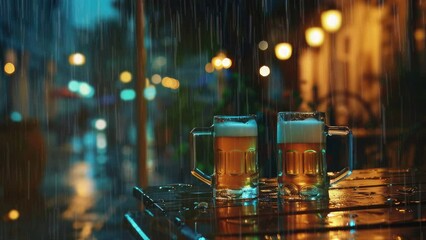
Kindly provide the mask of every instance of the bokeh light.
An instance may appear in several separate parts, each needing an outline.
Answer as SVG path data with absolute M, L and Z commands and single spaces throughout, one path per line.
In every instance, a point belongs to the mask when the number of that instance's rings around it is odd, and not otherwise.
M 215 69 L 220 70 L 223 68 L 222 63 L 222 59 L 218 56 L 217 56 L 212 59 L 212 63 Z
M 153 76 L 152 74 L 151 80 L 153 84 L 158 84 L 162 82 L 162 77 L 158 74 L 154 74 Z
M 207 63 L 205 66 L 205 70 L 207 73 L 211 73 L 214 72 L 214 65 L 213 67 L 212 63 Z
M 269 46 L 267 41 L 262 40 L 262 41 L 259 42 L 258 47 L 260 50 L 264 51 L 268 49 L 268 45 Z
M 107 126 L 107 124 L 106 120 L 102 119 L 97 119 L 95 123 L 95 128 L 98 130 L 105 130 Z
M 89 98 L 94 96 L 94 91 L 93 87 L 91 87 L 88 83 L 82 82 L 79 85 L 79 89 L 78 91 L 80 95 L 84 97 Z
M 128 83 L 132 81 L 132 74 L 128 71 L 124 71 L 120 73 L 120 77 L 119 77 L 121 82 L 126 83 Z
M 328 11 L 324 11 L 321 15 L 321 24 L 325 31 L 330 32 L 335 32 L 339 30 L 341 26 L 342 22 L 342 13 L 338 10 L 326 10 Z
M 4 69 L 5 73 L 10 75 L 14 73 L 16 69 L 13 63 L 8 62 L 8 64 L 7 62 L 4 66 Z
M 85 62 L 85 56 L 83 54 L 79 53 L 74 53 L 69 56 L 69 62 L 72 66 L 73 65 L 79 66 L 84 64 Z
M 231 67 L 232 65 L 232 60 L 226 56 L 223 52 L 221 52 L 216 55 L 218 56 L 213 57 L 211 63 L 213 65 L 214 69 L 219 70 L 223 69 L 223 68 L 227 69 Z
M 11 113 L 10 117 L 12 121 L 16 122 L 20 122 L 22 121 L 22 117 L 21 113 L 15 111 Z
M 309 46 L 313 47 L 317 47 L 322 45 L 324 41 L 324 32 L 321 28 L 317 27 L 311 27 L 306 30 L 305 35 L 306 40 Z
M 144 95 L 145 99 L 150 100 L 151 100 L 155 99 L 156 95 L 156 87 L 153 85 L 151 85 L 147 87 L 144 90 Z
M 225 57 L 222 61 L 222 66 L 226 69 L 230 68 L 232 66 L 232 62 L 231 59 L 230 59 L 226 57 L 226 59 Z
M 104 133 L 98 133 L 96 136 L 96 146 L 98 150 L 106 149 L 108 145 L 107 143 L 107 139 Z
M 78 92 L 80 85 L 79 81 L 73 80 L 71 80 L 68 84 L 68 89 L 72 92 Z
M 154 59 L 152 65 L 154 69 L 158 70 L 165 66 L 167 63 L 167 59 L 163 56 L 159 56 L 155 58 Z
M 129 101 L 134 100 L 136 96 L 136 92 L 132 89 L 123 89 L 122 91 L 121 89 L 120 96 L 121 100 L 125 101 Z
M 280 43 L 275 46 L 275 54 L 278 59 L 282 60 L 286 60 L 290 58 L 292 54 L 292 48 L 291 44 L 287 43 Z
M 180 82 L 176 79 L 169 77 L 164 77 L 162 81 L 162 85 L 167 88 L 173 89 L 175 90 L 179 88 L 180 84 Z
M 266 65 L 262 66 L 259 70 L 259 74 L 264 77 L 265 77 L 269 76 L 270 72 L 270 68 L 267 66 Z
M 11 220 L 17 220 L 20 216 L 20 215 L 19 211 L 15 209 L 11 209 L 8 213 L 8 218 Z
M 414 35 L 415 39 L 418 41 L 426 40 L 425 39 L 425 30 L 421 28 L 419 28 L 415 30 Z
M 417 49 L 421 51 L 424 50 L 425 46 L 425 30 L 422 28 L 417 28 L 414 32 L 414 37 L 416 41 L 416 45 Z

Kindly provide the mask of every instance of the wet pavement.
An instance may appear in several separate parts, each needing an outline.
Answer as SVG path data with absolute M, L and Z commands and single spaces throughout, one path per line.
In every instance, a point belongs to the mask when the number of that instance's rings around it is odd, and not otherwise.
M 135 148 L 129 145 L 119 146 L 113 144 L 107 145 L 102 136 L 92 132 L 80 137 L 71 137 L 67 142 L 57 145 L 53 138 L 46 137 L 48 148 L 48 157 L 41 189 L 36 193 L 24 193 L 20 196 L 7 197 L 0 192 L 0 239 L 132 239 L 131 235 L 123 225 L 123 216 L 127 211 L 138 209 L 139 203 L 132 197 L 131 190 L 137 184 L 136 167 L 136 155 Z M 149 182 L 153 184 L 159 184 L 167 180 L 159 178 L 155 172 L 151 172 Z

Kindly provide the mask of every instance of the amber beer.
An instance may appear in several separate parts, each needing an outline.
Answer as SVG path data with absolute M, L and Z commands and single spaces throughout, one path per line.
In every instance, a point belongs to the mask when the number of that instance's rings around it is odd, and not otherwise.
M 328 198 L 328 183 L 325 156 L 326 151 L 324 127 L 324 122 L 313 118 L 310 118 L 302 120 L 284 121 L 279 121 L 277 130 L 278 166 L 278 171 L 279 193 L 287 199 L 302 200 L 311 200 L 324 198 Z
M 257 157 L 257 126 L 255 120 L 251 120 L 245 123 L 223 122 L 214 124 L 214 132 L 215 136 L 214 140 L 215 170 L 214 177 L 215 193 L 216 199 L 225 198 L 254 198 L 258 196 L 258 183 L 259 175 Z

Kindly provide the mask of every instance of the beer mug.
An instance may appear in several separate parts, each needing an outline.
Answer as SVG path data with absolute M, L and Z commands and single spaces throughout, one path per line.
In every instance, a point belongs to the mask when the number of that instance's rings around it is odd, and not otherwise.
M 329 186 L 350 175 L 352 171 L 353 145 L 353 139 L 351 131 L 347 126 L 327 126 L 325 123 L 325 113 L 321 112 L 278 112 L 277 131 L 278 167 L 278 192 L 280 196 L 286 200 L 315 200 L 328 199 L 328 190 Z M 347 151 L 345 159 L 337 159 L 345 162 L 346 167 L 333 174 L 327 174 L 326 143 L 326 139 L 331 136 L 337 136 L 345 137 L 347 144 Z
M 257 124 L 254 115 L 248 116 L 214 116 L 213 125 L 208 128 L 194 128 L 191 132 L 190 139 L 192 171 L 192 175 L 213 188 L 213 197 L 218 200 L 223 199 L 252 199 L 258 197 L 258 187 L 259 175 L 257 155 Z M 213 137 L 214 163 L 214 170 L 212 174 L 206 174 L 197 167 L 197 161 L 196 157 L 199 150 L 197 144 L 197 138 L 203 136 L 208 136 Z

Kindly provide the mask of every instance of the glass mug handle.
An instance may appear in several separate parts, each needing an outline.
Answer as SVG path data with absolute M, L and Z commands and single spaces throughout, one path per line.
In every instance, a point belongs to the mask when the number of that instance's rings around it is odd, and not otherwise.
M 212 184 L 212 178 L 211 176 L 204 173 L 204 172 L 197 168 L 197 139 L 198 137 L 207 136 L 213 136 L 213 127 L 209 127 L 207 128 L 194 128 L 190 133 L 191 162 L 191 169 L 192 167 L 191 173 L 192 175 L 201 181 L 211 186 Z
M 346 138 L 348 145 L 348 150 L 347 157 L 348 163 L 347 167 L 346 167 L 335 173 L 328 173 L 328 175 L 330 179 L 330 185 L 336 184 L 336 183 L 345 178 L 351 174 L 353 169 L 353 136 L 352 132 L 349 127 L 343 126 L 328 126 L 327 125 L 326 130 L 327 137 L 330 136 L 346 136 Z

